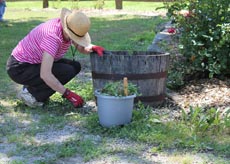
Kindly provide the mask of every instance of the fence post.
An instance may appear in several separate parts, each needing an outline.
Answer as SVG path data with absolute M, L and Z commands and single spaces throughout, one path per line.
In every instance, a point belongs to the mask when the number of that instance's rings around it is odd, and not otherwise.
M 122 0 L 115 0 L 116 5 L 116 9 L 122 9 Z

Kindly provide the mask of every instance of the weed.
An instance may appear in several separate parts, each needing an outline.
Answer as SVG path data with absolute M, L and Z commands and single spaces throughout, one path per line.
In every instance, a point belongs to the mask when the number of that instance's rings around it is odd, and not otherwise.
M 213 134 L 218 134 L 224 127 L 228 126 L 228 122 L 229 118 L 228 114 L 223 117 L 225 118 L 221 118 L 220 113 L 219 111 L 213 108 L 210 109 L 205 112 L 205 110 L 201 108 L 198 107 L 194 108 L 190 107 L 190 109 L 189 113 L 186 113 L 183 109 L 182 112 L 182 119 L 184 123 L 185 124 L 190 127 L 192 133 L 195 134 L 199 134 L 203 135 L 207 133 L 208 131 L 211 132 Z
M 105 85 L 101 90 L 101 93 L 107 95 L 111 96 L 115 96 L 119 97 L 121 96 L 125 96 L 123 83 L 120 81 L 116 81 L 118 82 L 110 82 L 106 84 Z M 136 95 L 138 94 L 138 90 L 137 86 L 131 83 L 128 83 L 127 89 L 128 91 L 128 95 L 132 95 L 136 94 Z

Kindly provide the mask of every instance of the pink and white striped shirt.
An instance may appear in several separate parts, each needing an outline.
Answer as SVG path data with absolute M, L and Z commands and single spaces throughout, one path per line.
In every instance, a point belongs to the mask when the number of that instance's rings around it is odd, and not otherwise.
M 71 42 L 70 41 L 66 42 L 63 37 L 62 27 L 61 23 L 60 18 L 56 18 L 48 21 L 39 25 L 32 30 L 29 34 L 22 39 L 14 49 L 11 54 L 19 61 L 33 64 L 37 64 L 41 63 L 43 53 L 46 52 L 50 54 L 50 55 L 54 57 L 54 60 L 57 60 L 63 57 L 68 50 L 71 44 Z

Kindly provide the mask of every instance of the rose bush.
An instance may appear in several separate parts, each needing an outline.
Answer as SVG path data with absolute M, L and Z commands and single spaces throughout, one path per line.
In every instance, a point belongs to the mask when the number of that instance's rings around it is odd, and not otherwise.
M 170 3 L 165 3 L 165 6 L 168 10 L 167 14 L 180 32 L 179 46 L 181 54 L 185 57 L 185 61 L 178 66 L 183 65 L 183 75 L 192 75 L 198 72 L 208 74 L 210 78 L 221 75 L 230 75 L 230 1 L 228 0 L 176 0 Z

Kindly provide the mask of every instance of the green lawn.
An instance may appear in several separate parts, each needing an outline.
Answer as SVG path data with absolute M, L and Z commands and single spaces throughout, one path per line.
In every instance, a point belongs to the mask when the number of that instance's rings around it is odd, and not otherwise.
M 66 7 L 70 8 L 89 9 L 94 9 L 97 2 L 98 1 L 93 1 L 87 0 L 85 1 L 50 1 L 49 3 L 49 7 L 52 8 L 59 8 Z M 150 2 L 131 2 L 124 1 L 123 4 L 123 8 L 124 10 L 141 11 L 154 11 L 156 8 L 164 6 L 163 5 L 163 3 L 157 2 L 154 3 Z M 35 2 L 27 1 L 23 1 L 19 2 L 7 2 L 7 4 L 8 8 L 12 8 L 23 9 L 28 8 L 33 9 L 42 8 L 42 2 L 40 1 L 33 1 Z M 102 4 L 102 9 L 115 9 L 115 0 L 106 0 L 104 4 L 103 6 Z
M 146 145 L 151 148 L 150 152 L 153 154 L 171 154 L 169 161 L 181 161 L 180 163 L 192 164 L 194 160 L 192 154 L 204 153 L 201 159 L 201 163 L 228 164 L 230 156 L 229 118 L 226 118 L 226 122 L 216 119 L 215 124 L 208 124 L 203 120 L 208 117 L 213 118 L 213 114 L 206 115 L 198 109 L 191 115 L 186 115 L 182 118 L 168 121 L 163 121 L 170 116 L 167 114 L 157 115 L 152 112 L 154 108 L 145 107 L 141 104 L 137 105 L 133 114 L 133 120 L 131 124 L 123 127 L 117 127 L 109 129 L 103 128 L 99 125 L 98 120 L 97 113 L 93 112 L 86 113 L 77 111 L 65 100 L 58 94 L 53 95 L 49 103 L 43 108 L 32 109 L 26 106 L 16 99 L 16 92 L 20 87 L 10 80 L 5 71 L 5 63 L 15 45 L 22 38 L 34 27 L 45 20 L 59 16 L 59 10 L 41 10 L 42 2 L 8 2 L 8 7 L 5 17 L 9 21 L 6 23 L 0 23 L 0 29 L 1 33 L 0 38 L 0 77 L 0 164 L 2 155 L 13 159 L 11 163 L 23 164 L 34 157 L 41 157 L 40 159 L 36 159 L 34 163 L 54 163 L 59 160 L 65 158 L 72 157 L 78 154 L 86 161 L 93 159 L 113 156 L 117 160 L 115 155 L 121 154 L 131 158 L 131 163 L 138 159 L 141 164 L 147 161 L 141 157 Z M 157 32 L 156 26 L 168 20 L 162 17 L 132 16 L 134 15 L 121 15 L 99 16 L 90 16 L 92 24 L 90 34 L 94 44 L 102 45 L 109 50 L 146 50 Z M 67 126 L 75 127 L 77 132 L 70 138 L 60 143 L 41 143 L 36 140 L 37 135 L 52 132 L 60 131 Z M 86 82 L 79 78 L 71 80 L 66 86 L 83 96 L 86 101 L 94 100 L 91 81 Z M 146 3 L 124 2 L 124 9 L 131 10 L 139 10 L 152 11 L 160 3 Z M 110 144 L 120 139 L 123 139 L 135 143 L 137 147 L 133 148 L 128 147 L 126 148 L 118 147 L 114 148 Z M 64 6 L 71 8 L 71 2 L 50 2 L 51 7 L 59 8 Z M 94 2 L 90 1 L 79 2 L 79 8 L 93 8 Z M 89 138 L 85 139 L 86 135 L 91 135 L 100 136 L 101 140 L 95 143 L 95 139 Z M 106 1 L 105 9 L 114 9 L 113 1 Z M 7 152 L 1 152 L 1 147 L 4 144 L 14 146 L 14 148 L 9 147 Z M 24 156 L 23 160 L 12 158 L 18 156 Z M 88 56 L 79 55 L 79 58 L 88 58 Z M 68 52 L 67 57 L 72 58 L 70 52 Z M 154 110 L 160 110 L 164 108 L 159 107 Z M 204 130 L 207 126 L 208 130 Z

